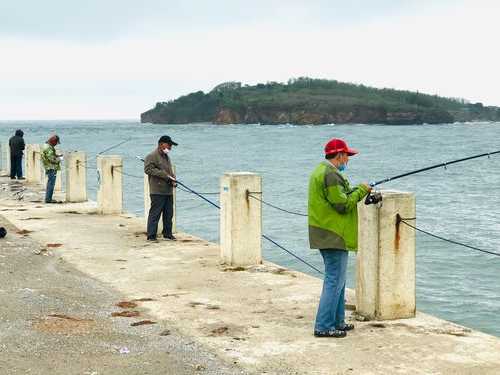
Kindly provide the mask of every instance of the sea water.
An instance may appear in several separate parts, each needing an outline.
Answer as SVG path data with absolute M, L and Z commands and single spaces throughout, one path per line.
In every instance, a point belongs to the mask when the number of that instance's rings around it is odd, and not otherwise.
M 106 153 L 122 155 L 124 159 L 124 206 L 130 212 L 143 216 L 143 165 L 135 156 L 143 157 L 154 149 L 158 138 L 167 133 L 180 145 L 173 149 L 171 156 L 176 166 L 178 179 L 195 190 L 205 193 L 219 192 L 219 179 L 225 171 L 251 171 L 263 176 L 263 199 L 291 211 L 306 213 L 308 177 L 317 164 L 322 161 L 324 144 L 332 137 L 340 137 L 359 150 L 359 155 L 351 158 L 345 173 L 353 184 L 374 181 L 438 163 L 500 149 L 500 123 L 478 123 L 401 126 L 373 125 L 325 125 L 321 126 L 263 125 L 214 125 L 210 124 L 160 125 L 141 124 L 131 120 L 104 121 L 0 121 L 0 140 L 5 143 L 18 127 L 24 131 L 26 143 L 43 143 L 53 131 L 61 137 L 61 150 L 81 150 L 89 153 L 88 188 L 90 198 L 95 200 L 97 183 L 95 164 L 96 154 L 124 140 L 130 140 Z M 437 169 L 384 184 L 381 188 L 416 192 L 418 227 L 439 235 L 477 247 L 500 253 L 500 154 Z M 500 257 L 478 252 L 417 233 L 417 309 L 500 337 Z M 323 263 L 318 251 L 308 249 L 307 217 L 293 216 L 264 205 L 263 232 L 320 269 Z M 193 195 L 179 190 L 177 197 L 177 220 L 179 229 L 215 242 L 219 240 L 219 214 L 215 208 Z M 320 277 L 317 273 L 278 248 L 264 241 L 264 258 L 273 262 Z M 354 287 L 355 258 L 350 256 L 348 287 Z M 217 195 L 207 195 L 209 199 L 218 200 Z

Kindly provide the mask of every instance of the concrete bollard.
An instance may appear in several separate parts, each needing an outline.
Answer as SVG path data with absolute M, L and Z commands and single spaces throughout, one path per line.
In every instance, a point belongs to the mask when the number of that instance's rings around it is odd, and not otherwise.
M 220 196 L 221 209 L 220 218 L 220 238 L 221 258 L 223 262 L 230 265 L 241 266 L 255 265 L 262 263 L 262 245 L 261 241 L 262 229 L 262 209 L 261 202 L 249 197 L 247 193 L 257 194 L 261 194 L 262 190 L 262 178 L 256 174 L 245 172 L 238 173 L 226 173 L 221 177 Z
M 123 174 L 122 176 L 123 164 L 122 157 L 115 155 L 109 155 L 103 156 L 101 155 L 97 157 L 97 167 L 100 181 L 99 188 L 97 193 L 98 213 L 103 214 L 121 214 L 123 206 L 123 192 L 122 188 L 123 182 Z
M 87 161 L 85 152 L 75 152 L 66 152 L 65 158 L 66 192 L 66 202 L 83 202 L 87 201 L 86 176 L 86 172 L 87 170 L 86 165 Z
M 33 144 L 27 144 L 25 150 L 25 173 L 26 181 L 29 183 L 34 183 L 35 181 L 34 167 L 35 163 L 35 149 Z
M 359 218 L 356 293 L 356 313 L 368 319 L 387 320 L 415 317 L 416 307 L 416 255 L 415 230 L 398 221 L 397 216 L 409 219 L 411 223 L 415 225 L 415 194 L 406 192 L 386 191 L 383 195 L 382 206 L 359 204 L 358 209 Z
M 146 221 L 147 221 L 151 204 L 149 184 L 148 174 L 144 174 L 144 214 Z M 176 189 L 174 189 L 173 194 L 173 211 L 172 228 L 172 232 L 175 233 L 177 232 L 176 227 Z M 158 227 L 158 233 L 162 233 L 163 229 L 163 223 L 161 218 Z M 175 175 L 175 166 L 172 166 L 174 173 Z
M 10 175 L 11 164 L 10 155 L 10 147 L 8 143 L 1 143 L 0 146 L 0 175 Z
M 36 183 L 41 184 L 45 182 L 45 170 L 42 163 L 41 158 L 42 146 L 38 144 L 34 144 L 33 147 L 34 156 L 33 173 L 33 182 Z

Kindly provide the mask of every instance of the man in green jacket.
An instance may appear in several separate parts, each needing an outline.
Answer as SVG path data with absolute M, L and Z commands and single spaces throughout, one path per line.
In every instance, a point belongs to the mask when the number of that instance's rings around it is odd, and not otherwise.
M 350 156 L 357 154 L 356 150 L 349 148 L 343 140 L 333 138 L 325 146 L 325 161 L 319 164 L 310 176 L 308 207 L 309 239 L 311 249 L 319 249 L 324 261 L 325 269 L 324 282 L 315 324 L 314 336 L 319 337 L 345 337 L 348 330 L 352 330 L 355 326 L 345 323 L 345 288 L 348 251 L 356 251 L 358 226 L 357 219 L 357 203 L 361 200 L 372 190 L 368 184 L 360 184 L 352 189 L 347 179 L 342 173 L 346 168 Z
M 56 203 L 58 202 L 52 199 L 56 180 L 57 173 L 61 168 L 60 166 L 62 158 L 62 155 L 58 155 L 56 151 L 55 146 L 60 143 L 60 138 L 56 135 L 52 135 L 48 140 L 43 146 L 41 154 L 41 158 L 46 174 L 48 178 L 47 183 L 45 199 L 45 203 Z

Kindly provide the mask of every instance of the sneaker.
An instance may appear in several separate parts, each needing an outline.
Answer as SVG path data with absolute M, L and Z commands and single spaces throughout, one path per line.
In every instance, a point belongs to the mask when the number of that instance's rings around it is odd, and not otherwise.
M 54 204 L 59 203 L 59 202 L 55 200 L 51 200 L 49 201 L 45 201 L 45 203 L 50 204 Z
M 163 237 L 165 240 L 176 241 L 176 237 L 175 237 L 172 235 L 164 235 Z
M 16 179 L 20 180 L 24 180 L 27 178 L 23 177 L 19 177 Z
M 350 331 L 354 329 L 354 325 L 352 324 L 347 323 L 342 323 L 344 324 L 340 326 L 336 329 L 338 330 L 345 331 Z
M 153 242 L 157 241 L 157 238 L 153 236 L 148 236 L 147 239 L 147 241 L 149 241 Z
M 342 338 L 347 336 L 346 331 L 342 330 L 334 329 L 336 330 L 320 331 L 314 331 L 314 336 L 317 337 L 323 337 Z

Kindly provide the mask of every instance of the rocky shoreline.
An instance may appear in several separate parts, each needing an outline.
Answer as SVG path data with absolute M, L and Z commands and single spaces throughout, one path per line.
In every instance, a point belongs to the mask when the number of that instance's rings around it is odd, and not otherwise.
M 447 98 L 415 92 L 387 89 L 380 89 L 334 81 L 304 78 L 290 81 L 286 84 L 274 83 L 242 86 L 240 82 L 231 82 L 220 84 L 208 93 L 198 91 L 168 102 L 159 102 L 151 109 L 141 114 L 141 123 L 170 124 L 184 124 L 200 122 L 219 124 L 294 124 L 299 125 L 344 124 L 386 124 L 390 125 L 437 124 L 478 121 L 500 121 L 500 108 L 485 106 L 481 103 L 470 103 L 463 99 Z

